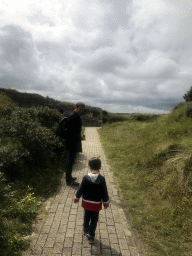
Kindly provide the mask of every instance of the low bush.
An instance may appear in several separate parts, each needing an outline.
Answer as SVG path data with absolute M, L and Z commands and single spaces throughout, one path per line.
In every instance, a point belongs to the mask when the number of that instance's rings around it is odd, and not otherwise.
M 32 231 L 31 222 L 38 214 L 39 206 L 41 205 L 41 201 L 36 197 L 34 195 L 31 188 L 28 185 L 27 190 L 23 185 L 22 190 L 18 190 L 17 186 L 11 185 L 6 188 L 1 196 L 0 209 L 0 255 L 6 256 L 17 255 L 21 255 L 22 250 L 26 249 L 29 245 L 29 241 L 24 238 Z
M 11 113 L 15 106 L 16 106 L 9 97 L 8 97 L 4 95 L 0 94 L 0 117 L 4 116 Z
M 103 114 L 103 124 L 109 123 L 120 122 L 131 120 L 141 121 L 148 122 L 148 121 L 150 122 L 156 120 L 156 119 L 161 116 L 157 114 L 117 114 L 105 112 Z
M 38 121 L 42 126 L 50 129 L 54 132 L 55 132 L 56 127 L 58 123 L 63 117 L 56 109 L 50 109 L 50 108 L 46 106 L 47 107 L 32 107 L 26 110 L 29 112 L 31 120 L 36 121 Z
M 145 122 L 149 121 L 153 121 L 157 119 L 157 118 L 161 116 L 157 114 L 131 114 L 129 117 L 130 119 L 138 121 L 145 121 Z
M 106 112 L 103 114 L 103 124 L 108 123 L 120 122 L 125 121 L 127 120 L 127 116 L 122 115 L 118 114 L 114 114 Z
M 58 111 L 52 110 L 47 107 L 20 108 L 13 104 L 9 98 L 0 95 L 0 115 L 1 119 L 0 128 L 0 194 L 0 255 L 4 256 L 19 255 L 29 246 L 29 242 L 26 238 L 32 230 L 32 221 L 38 214 L 42 199 L 50 197 L 57 189 L 60 183 L 64 170 L 64 162 L 66 156 L 64 146 L 64 141 L 56 135 L 56 130 L 58 122 L 63 117 Z
M 63 147 L 61 140 L 54 134 L 52 130 L 46 127 L 42 126 L 39 120 L 40 110 L 38 109 L 35 116 L 35 109 L 15 108 L 10 115 L 6 115 L 1 121 L 2 141 L 1 140 L 2 146 L 0 152 L 0 156 L 2 160 L 1 169 L 3 172 L 7 173 L 11 171 L 11 175 L 15 171 L 22 171 L 21 164 L 23 161 L 29 165 L 40 166 L 47 166 L 50 162 L 54 163 L 57 159 L 58 155 L 58 151 Z M 55 120 L 58 120 L 58 115 L 56 115 Z M 5 142 L 9 139 L 9 143 Z M 41 122 L 43 122 L 41 117 Z M 52 123 L 52 127 L 54 126 Z

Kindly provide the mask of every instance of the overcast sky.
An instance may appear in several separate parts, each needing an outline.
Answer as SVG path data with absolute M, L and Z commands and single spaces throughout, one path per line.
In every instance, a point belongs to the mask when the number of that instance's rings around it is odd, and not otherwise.
M 165 113 L 171 111 L 173 107 L 183 100 L 183 95 L 189 90 L 192 84 L 192 0 L 186 0 L 59 0 L 1 0 L 0 17 L 0 87 L 17 89 L 22 92 L 36 93 L 62 101 L 75 103 L 81 101 L 88 105 L 99 107 L 110 112 L 141 113 Z

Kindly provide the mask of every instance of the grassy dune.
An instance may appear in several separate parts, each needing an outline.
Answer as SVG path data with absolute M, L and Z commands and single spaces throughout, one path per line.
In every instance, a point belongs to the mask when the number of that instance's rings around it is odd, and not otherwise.
M 164 115 L 151 122 L 129 120 L 110 124 L 106 124 L 99 130 L 103 147 L 109 163 L 118 180 L 125 200 L 126 206 L 131 214 L 133 219 L 133 227 L 138 230 L 143 240 L 147 245 L 148 255 L 152 256 L 172 255 L 177 256 L 192 255 L 192 202 L 191 198 L 192 194 L 192 179 L 191 175 L 192 167 L 192 120 L 191 115 L 192 104 L 189 103 L 181 106 L 168 115 Z

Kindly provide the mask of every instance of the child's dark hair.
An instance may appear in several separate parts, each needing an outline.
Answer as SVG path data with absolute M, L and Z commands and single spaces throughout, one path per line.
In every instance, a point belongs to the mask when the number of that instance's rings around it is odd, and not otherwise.
M 89 161 L 89 165 L 92 170 L 99 170 L 101 167 L 101 160 L 99 158 L 93 157 L 95 158 L 91 158 Z

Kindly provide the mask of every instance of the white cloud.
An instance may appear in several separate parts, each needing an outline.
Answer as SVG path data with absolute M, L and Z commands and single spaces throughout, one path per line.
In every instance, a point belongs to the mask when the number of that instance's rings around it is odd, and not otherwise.
M 72 1 L 66 0 L 43 0 L 39 2 L 32 0 L 19 0 L 15 2 L 11 0 L 3 0 L 1 4 L 0 26 L 0 86 L 39 93 L 65 101 L 75 102 L 80 100 L 90 105 L 99 106 L 109 111 L 117 110 L 117 112 L 143 112 L 148 111 L 153 112 L 169 111 L 178 103 L 183 100 L 183 96 L 189 89 L 192 83 L 191 75 L 192 57 L 192 35 L 189 30 L 192 19 L 192 2 L 188 0 L 179 1 L 157 0 L 136 0 L 132 1 L 120 0 L 103 1 L 99 0 L 76 0 Z

